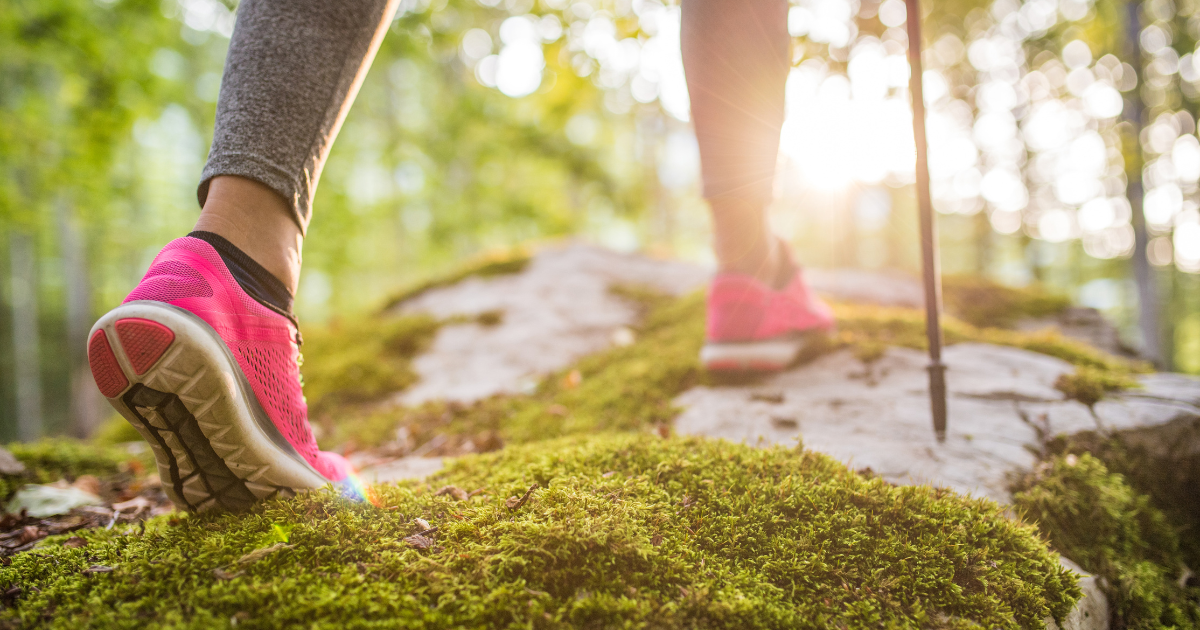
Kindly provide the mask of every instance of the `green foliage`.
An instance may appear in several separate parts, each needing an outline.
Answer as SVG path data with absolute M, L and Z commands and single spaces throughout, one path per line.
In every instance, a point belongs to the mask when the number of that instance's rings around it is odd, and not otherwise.
M 1031 527 L 1012 521 L 997 504 L 927 487 L 897 487 L 857 475 L 824 455 L 781 448 L 759 449 L 717 441 L 621 435 L 552 441 L 456 460 L 429 485 L 411 482 L 377 488 L 372 504 L 352 503 L 324 491 L 265 504 L 246 515 L 212 514 L 152 522 L 146 531 L 84 531 L 87 547 L 68 548 L 56 537 L 0 569 L 0 591 L 20 585 L 21 593 L 0 618 L 12 625 L 70 628 L 94 626 L 202 627 L 232 623 L 251 628 L 415 627 L 537 627 L 782 628 L 840 624 L 844 627 L 1038 627 L 1047 616 L 1063 618 L 1080 592 Z M 460 502 L 432 491 L 444 483 L 484 493 Z M 535 482 L 541 484 L 520 507 L 508 508 L 506 497 L 523 496 Z M 415 517 L 438 529 L 424 541 L 410 537 L 423 529 Z M 114 568 L 110 573 L 83 574 L 92 564 Z
M 158 0 L 125 0 L 111 4 L 86 0 L 6 0 L 0 19 L 0 115 L 0 220 L 31 225 L 52 197 L 72 192 L 94 192 L 107 188 L 111 158 L 137 114 L 145 109 L 161 84 L 145 64 L 153 48 L 176 34 L 161 14 Z
M 1076 367 L 1076 373 L 1060 375 L 1054 384 L 1055 388 L 1062 392 L 1069 399 L 1076 400 L 1090 407 L 1094 405 L 1111 392 L 1126 389 L 1133 389 L 1141 387 L 1138 382 L 1125 374 L 1106 371 L 1087 366 Z
M 1120 628 L 1200 628 L 1200 588 L 1180 586 L 1178 582 L 1182 568 L 1177 534 L 1161 511 L 1152 505 L 1149 497 L 1135 491 L 1122 475 L 1111 473 L 1099 459 L 1085 453 L 1079 456 L 1072 454 L 1054 458 L 1023 483 L 1025 489 L 1013 495 L 1015 504 L 1046 533 L 1055 549 L 1106 580 L 1105 588 Z
M 943 296 L 946 310 L 959 319 L 974 326 L 1009 328 L 1023 318 L 1040 318 L 1058 314 L 1070 305 L 1070 300 L 1063 296 L 1050 295 L 1040 288 L 1017 288 L 1007 287 L 977 275 L 951 275 L 943 277 Z

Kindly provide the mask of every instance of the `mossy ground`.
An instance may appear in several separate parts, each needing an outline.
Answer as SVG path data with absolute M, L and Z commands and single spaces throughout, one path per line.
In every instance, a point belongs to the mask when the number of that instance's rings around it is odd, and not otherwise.
M 249 514 L 159 517 L 145 528 L 86 532 L 87 546 L 68 548 L 55 538 L 0 569 L 0 590 L 11 598 L 0 619 L 11 626 L 82 627 L 208 627 L 232 625 L 255 628 L 460 627 L 690 627 L 735 628 L 854 627 L 1038 627 L 1046 616 L 1063 617 L 1080 593 L 1032 528 L 1007 518 L 996 504 L 926 487 L 897 487 L 857 475 L 825 456 L 793 449 L 760 449 L 700 439 L 652 439 L 628 434 L 543 442 L 459 460 L 434 480 L 377 488 L 374 505 L 320 493 L 263 504 Z M 463 501 L 436 490 L 444 484 L 483 492 Z M 521 496 L 536 482 L 540 486 L 522 506 L 507 497 Z M 438 531 L 405 541 L 427 527 Z
M 28 483 L 43 484 L 63 479 L 72 481 L 81 476 L 112 477 L 118 475 L 136 475 L 151 467 L 153 462 L 148 454 L 135 455 L 123 448 L 96 443 L 62 438 L 53 438 L 30 443 L 13 443 L 6 447 L 25 466 L 27 471 L 18 475 L 0 475 L 0 500 L 5 500 L 21 486 Z
M 546 378 L 531 395 L 495 397 L 473 405 L 437 404 L 401 411 L 377 403 L 413 381 L 411 361 L 445 323 L 421 316 L 379 316 L 306 331 L 306 393 L 315 418 L 324 428 L 323 447 L 372 447 L 394 440 L 401 431 L 413 445 L 441 435 L 464 450 L 504 450 L 455 460 L 436 479 L 374 488 L 374 505 L 320 493 L 264 504 L 248 514 L 159 517 L 146 525 L 85 532 L 86 547 L 64 546 L 62 536 L 16 557 L 0 573 L 0 593 L 8 593 L 0 619 L 11 626 L 310 627 L 964 627 L 1038 627 L 1046 616 L 1062 617 L 1078 593 L 1031 527 L 1009 519 L 996 505 L 922 487 L 897 488 L 856 474 L 821 455 L 779 448 L 759 450 L 721 442 L 659 438 L 675 414 L 671 400 L 692 385 L 711 382 L 696 360 L 704 331 L 703 296 L 696 294 L 675 299 L 627 286 L 616 291 L 645 310 L 633 344 L 601 352 Z M 839 336 L 814 345 L 806 358 L 847 346 L 868 362 L 890 345 L 924 348 L 924 327 L 920 311 L 838 304 Z M 1023 333 L 947 319 L 946 340 L 1001 343 L 1059 356 L 1105 383 L 1145 368 L 1050 333 Z M 402 295 L 397 302 L 464 276 L 518 271 L 529 259 L 509 256 L 481 263 Z M 1009 294 L 988 312 L 1030 311 L 1021 294 Z M 444 485 L 482 493 L 463 500 L 434 491 Z M 510 510 L 506 497 L 523 495 L 536 482 L 528 503 Z M 426 519 L 437 532 L 419 540 L 417 518 Z M 239 560 L 255 549 L 272 549 L 258 560 Z
M 1051 294 L 1036 286 L 1020 288 L 1008 287 L 978 276 L 964 275 L 943 276 L 942 283 L 945 308 L 961 320 L 977 327 L 991 327 L 1010 328 L 1024 318 L 1039 319 L 1059 314 L 1070 305 L 1070 300 L 1063 296 Z
M 1150 496 L 1137 491 L 1122 475 L 1110 472 L 1102 461 L 1088 453 L 1055 456 L 1022 484 L 1027 487 L 1013 496 L 1016 506 L 1047 535 L 1055 548 L 1089 570 L 1103 577 L 1114 618 L 1119 628 L 1200 628 L 1200 587 L 1186 579 L 1178 528 L 1152 501 Z
M 415 409 L 371 406 L 342 407 L 324 416 L 338 419 L 327 424 L 323 446 L 337 448 L 352 440 L 354 449 L 388 443 L 400 430 L 413 445 L 425 443 L 436 435 L 450 436 L 439 452 L 454 454 L 463 443 L 481 451 L 481 444 L 497 449 L 501 444 L 598 431 L 635 430 L 667 425 L 676 414 L 672 400 L 696 384 L 714 384 L 699 365 L 698 354 L 703 341 L 705 321 L 704 296 L 699 292 L 675 299 L 636 287 L 616 287 L 615 292 L 640 306 L 646 314 L 635 329 L 636 343 L 595 354 L 543 380 L 533 394 L 498 396 L 468 405 L 434 402 Z M 1150 369 L 1144 364 L 1108 354 L 1052 331 L 1024 332 L 995 327 L 978 327 L 948 316 L 943 322 L 947 344 L 974 341 L 1017 347 L 1061 358 L 1077 367 L 1077 373 L 1062 380 L 1064 394 L 1091 404 L 1107 393 L 1136 384 L 1131 375 Z M 881 356 L 888 346 L 927 348 L 922 311 L 855 304 L 834 304 L 839 333 L 832 339 L 816 339 L 800 361 L 842 348 L 850 348 L 867 363 Z M 1025 294 L 1007 289 L 1009 307 L 1019 313 L 1044 311 L 1043 303 L 1051 300 L 1034 291 L 1024 303 L 1017 298 Z M 337 347 L 351 347 L 355 342 L 348 336 L 340 336 Z

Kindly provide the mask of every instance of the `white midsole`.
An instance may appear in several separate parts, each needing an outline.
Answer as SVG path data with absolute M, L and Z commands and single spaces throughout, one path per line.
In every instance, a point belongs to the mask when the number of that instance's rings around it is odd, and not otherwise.
M 713 364 L 763 364 L 785 366 L 794 361 L 805 346 L 804 338 L 786 338 L 750 342 L 706 343 L 701 350 L 701 362 L 706 365 Z
M 321 487 L 330 483 L 286 443 L 262 408 L 236 362 L 216 332 L 205 322 L 189 312 L 160 302 L 134 301 L 115 308 L 97 321 L 88 338 L 102 328 L 130 386 L 108 401 L 147 439 L 155 453 L 164 487 L 170 486 L 168 460 L 161 446 L 125 402 L 122 395 L 137 382 L 152 389 L 176 395 L 195 418 L 199 428 L 216 453 L 253 494 L 260 499 L 278 494 L 281 488 L 296 490 Z M 126 318 L 146 319 L 164 325 L 174 333 L 174 341 L 162 356 L 142 375 L 136 375 L 122 347 L 114 326 L 117 321 Z M 187 502 L 203 510 L 215 497 L 204 497 L 203 484 L 185 482 L 183 488 Z M 173 433 L 167 442 L 180 466 L 181 478 L 186 471 L 187 450 L 172 442 Z

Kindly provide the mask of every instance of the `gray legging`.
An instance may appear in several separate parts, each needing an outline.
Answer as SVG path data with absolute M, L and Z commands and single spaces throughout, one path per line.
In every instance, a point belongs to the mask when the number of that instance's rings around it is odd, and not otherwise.
M 289 203 L 302 230 L 306 230 L 317 183 L 332 144 L 394 14 L 399 0 L 243 0 L 239 6 L 218 101 L 214 139 L 197 193 L 203 206 L 212 177 L 233 174 L 258 181 L 278 192 Z M 790 62 L 786 0 L 683 0 L 681 40 L 684 64 L 700 154 L 705 198 L 771 199 L 778 143 L 784 112 L 784 89 Z

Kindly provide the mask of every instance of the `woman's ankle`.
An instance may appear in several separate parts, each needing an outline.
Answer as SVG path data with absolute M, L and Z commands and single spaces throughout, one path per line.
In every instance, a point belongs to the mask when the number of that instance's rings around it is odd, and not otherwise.
M 213 233 L 222 237 L 264 268 L 277 279 L 294 295 L 298 284 L 303 240 L 303 236 L 286 203 L 274 190 L 256 181 L 234 176 L 218 176 L 211 181 L 207 198 L 194 230 Z
M 714 251 L 721 271 L 739 273 L 753 276 L 766 284 L 778 288 L 782 277 L 791 275 L 789 258 L 784 250 L 785 245 L 771 232 L 766 217 L 766 202 L 737 199 L 722 198 L 709 200 L 712 211 L 714 232 Z

